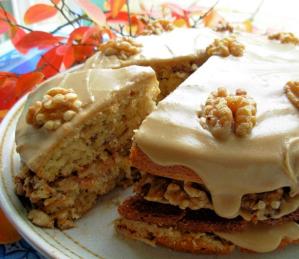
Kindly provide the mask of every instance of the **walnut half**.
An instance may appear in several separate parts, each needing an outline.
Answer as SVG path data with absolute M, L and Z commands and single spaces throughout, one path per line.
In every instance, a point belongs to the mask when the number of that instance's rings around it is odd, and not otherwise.
M 243 56 L 243 51 L 244 53 L 245 46 L 237 41 L 234 37 L 228 37 L 230 38 L 219 39 L 215 39 L 213 43 L 209 45 L 206 49 L 206 53 L 208 56 L 217 55 L 223 57 L 227 57 L 231 55 L 238 57 Z
M 165 19 L 149 20 L 144 19 L 142 20 L 145 25 L 141 35 L 151 35 L 153 34 L 158 35 L 162 33 L 167 31 L 171 31 L 175 28 L 172 22 L 168 20 Z
M 232 33 L 233 33 L 234 29 L 230 23 L 223 21 L 219 21 L 214 29 L 215 31 L 220 32 L 227 32 L 225 31 Z
M 121 38 L 117 38 L 112 40 L 110 40 L 102 44 L 99 48 L 100 51 L 106 56 L 111 56 L 115 55 L 116 56 L 120 59 L 124 60 L 128 59 L 128 57 L 138 54 L 142 45 L 129 38 L 125 37 Z
M 226 88 L 221 87 L 211 93 L 208 97 L 205 105 L 203 114 L 204 116 L 204 123 L 209 127 L 207 127 L 215 138 L 224 140 L 228 138 L 233 132 L 240 137 L 244 137 L 250 134 L 252 129 L 256 123 L 256 104 L 252 98 L 247 95 L 246 91 L 241 89 L 237 89 L 235 95 L 230 95 Z
M 299 44 L 299 40 L 293 33 L 287 32 L 279 32 L 281 33 L 272 34 L 267 37 L 271 40 L 277 40 L 279 41 L 283 44 L 292 44 L 297 45 Z
M 286 94 L 288 98 L 296 108 L 299 108 L 299 81 L 288 81 L 284 87 L 285 94 Z
M 67 89 L 59 87 L 55 87 L 48 90 L 44 96 L 42 101 L 37 101 L 29 107 L 26 117 L 26 122 L 36 128 L 44 127 L 48 130 L 53 131 L 59 127 L 65 122 L 72 120 L 74 116 L 78 113 L 81 108 L 82 104 L 77 95 L 72 89 Z

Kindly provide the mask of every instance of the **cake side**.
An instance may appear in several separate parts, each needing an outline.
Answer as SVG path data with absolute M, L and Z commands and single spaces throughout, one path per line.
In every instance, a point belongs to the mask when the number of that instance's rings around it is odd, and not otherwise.
M 115 224 L 117 231 L 130 238 L 168 247 L 175 250 L 199 253 L 212 253 L 216 254 L 229 253 L 238 247 L 241 251 L 270 252 L 299 241 L 299 200 L 298 189 L 297 146 L 299 119 L 297 96 L 298 82 L 298 63 L 274 63 L 263 58 L 259 59 L 245 52 L 244 56 L 240 58 L 230 57 L 226 58 L 212 57 L 185 81 L 172 93 L 160 102 L 157 107 L 143 122 L 135 134 L 130 158 L 133 165 L 142 172 L 139 180 L 134 186 L 135 196 L 129 198 L 119 206 L 120 219 Z M 191 238 L 197 242 L 192 243 Z

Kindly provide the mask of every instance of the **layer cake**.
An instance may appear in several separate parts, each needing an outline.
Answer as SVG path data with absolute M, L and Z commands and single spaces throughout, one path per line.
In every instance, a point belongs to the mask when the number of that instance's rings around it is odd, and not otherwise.
M 255 58 L 245 52 L 244 57 L 212 57 L 171 94 L 159 103 L 157 108 L 146 118 L 134 135 L 134 143 L 131 153 L 131 164 L 144 173 L 134 189 L 136 195 L 127 199 L 119 208 L 121 218 L 116 221 L 116 229 L 125 236 L 154 245 L 158 244 L 177 250 L 198 253 L 226 254 L 231 252 L 236 248 L 258 252 L 268 252 L 299 240 L 299 225 L 295 222 L 299 221 L 298 152 L 299 127 L 298 94 L 299 62 L 284 62 L 282 56 L 276 55 L 280 62 L 269 62 L 271 58 Z

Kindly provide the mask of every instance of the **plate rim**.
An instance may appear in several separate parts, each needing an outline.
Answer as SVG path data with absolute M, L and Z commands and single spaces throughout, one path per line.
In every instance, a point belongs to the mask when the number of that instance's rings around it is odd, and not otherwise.
M 43 255 L 48 257 L 55 258 L 69 258 L 68 256 L 57 249 L 43 239 L 39 237 L 36 232 L 32 229 L 28 227 L 28 224 L 23 224 L 23 219 L 15 207 L 8 198 L 8 194 L 3 187 L 2 177 L 4 173 L 5 168 L 4 167 L 3 154 L 3 150 L 0 146 L 0 188 L 0 206 L 3 212 L 12 225 L 16 228 L 17 232 L 31 245 L 39 252 Z M 14 106 L 10 109 L 2 121 L 0 125 L 0 141 L 2 145 L 8 138 L 4 136 L 9 130 L 9 126 L 12 121 L 16 119 L 15 116 L 19 109 L 22 109 L 27 98 L 28 93 L 16 102 Z
M 44 240 L 38 237 L 38 236 L 32 229 L 28 228 L 27 224 L 22 224 L 22 218 L 12 203 L 9 202 L 8 195 L 3 188 L 2 177 L 3 173 L 4 173 L 2 149 L 0 145 L 0 203 L 0 207 L 7 218 L 10 222 L 16 229 L 19 234 L 38 251 L 43 255 L 48 257 L 55 258 L 69 258 L 68 256 L 60 251 Z M 38 87 L 42 87 L 46 83 L 51 80 L 55 78 L 71 72 L 79 70 L 83 68 L 85 64 L 79 64 L 67 70 L 61 72 L 49 78 L 44 81 L 27 93 L 22 97 L 10 108 L 8 112 L 0 123 L 0 143 L 1 145 L 5 141 L 4 137 L 5 133 L 9 130 L 9 125 L 16 115 L 19 109 L 20 109 L 24 106 L 27 99 L 28 95 L 32 92 Z

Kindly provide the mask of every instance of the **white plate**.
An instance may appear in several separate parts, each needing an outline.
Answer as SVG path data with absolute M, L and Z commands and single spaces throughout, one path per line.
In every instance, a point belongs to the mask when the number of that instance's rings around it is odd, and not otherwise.
M 20 159 L 15 150 L 14 135 L 16 123 L 22 109 L 25 100 L 25 96 L 12 108 L 1 124 L 0 129 L 0 205 L 9 219 L 15 226 L 20 233 L 29 243 L 46 256 L 57 258 L 114 258 L 112 259 L 125 258 L 131 259 L 138 258 L 152 258 L 158 259 L 170 258 L 174 259 L 179 258 L 204 258 L 204 256 L 198 256 L 182 253 L 174 252 L 167 249 L 158 247 L 154 248 L 137 241 L 127 240 L 120 237 L 114 232 L 113 222 L 117 215 L 116 205 L 126 196 L 130 194 L 130 191 L 117 190 L 102 198 L 98 201 L 97 206 L 81 219 L 77 222 L 77 226 L 72 229 L 64 231 L 60 231 L 56 229 L 45 229 L 39 228 L 31 224 L 26 217 L 26 212 L 15 193 L 14 190 L 13 178 L 18 172 L 20 164 Z M 240 254 L 236 252 L 229 256 L 225 259 L 240 258 L 241 255 L 243 259 L 250 258 L 299 258 L 299 246 L 291 245 L 284 250 L 266 254 Z M 211 256 L 208 258 L 217 258 L 217 256 Z

